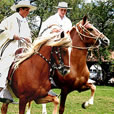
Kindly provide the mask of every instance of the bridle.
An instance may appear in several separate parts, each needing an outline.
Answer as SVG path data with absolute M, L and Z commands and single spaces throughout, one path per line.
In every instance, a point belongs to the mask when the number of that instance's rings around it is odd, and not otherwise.
M 101 35 L 103 34 L 94 27 L 93 28 L 100 34 L 97 36 L 94 35 L 93 33 L 90 32 L 89 30 L 88 30 L 85 27 L 89 22 L 87 22 L 83 25 L 80 22 L 76 24 L 75 28 L 76 28 L 76 30 L 81 40 L 84 41 L 84 38 L 83 37 L 94 39 L 96 40 L 95 43 L 92 46 L 89 47 L 79 47 L 79 46 L 72 46 L 72 48 L 76 48 L 76 49 L 96 49 L 96 48 L 99 48 L 100 45 L 101 45 L 101 43 L 100 40 L 99 40 Z M 86 35 L 80 32 L 78 26 L 81 28 L 81 30 L 83 30 L 83 32 L 88 33 L 89 35 Z M 97 41 L 99 41 L 99 44 L 97 46 L 94 46 L 95 43 L 96 43 Z M 91 35 L 89 36 L 89 35 Z
M 53 47 L 51 53 L 51 58 L 48 60 L 44 55 L 39 52 L 36 52 L 36 54 L 37 54 L 49 64 L 50 68 L 50 75 L 52 78 L 54 73 L 52 73 L 56 70 L 60 70 L 58 71 L 61 72 L 62 75 L 65 75 L 66 71 L 63 69 L 67 68 L 71 68 L 69 66 L 65 65 L 62 59 L 61 51 L 60 47 L 58 47 L 58 51 L 56 47 Z M 55 53 L 58 59 L 59 63 L 58 65 L 56 62 L 54 61 L 56 61 L 54 57 L 53 56 L 54 52 Z M 54 50 L 54 48 L 55 48 L 55 49 Z

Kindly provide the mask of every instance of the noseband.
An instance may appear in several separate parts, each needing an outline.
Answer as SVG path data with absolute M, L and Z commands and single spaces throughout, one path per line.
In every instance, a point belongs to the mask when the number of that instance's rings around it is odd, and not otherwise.
M 97 41 L 98 40 L 99 40 L 101 35 L 103 34 L 99 32 L 101 31 L 99 31 L 95 28 L 93 29 L 96 29 L 99 34 L 100 35 L 96 36 L 85 28 L 85 25 L 89 23 L 87 22 L 86 24 L 82 25 L 81 23 L 77 23 L 75 27 L 78 34 L 81 40 L 84 41 L 83 37 L 94 39 L 96 40 L 95 44 Z M 99 42 L 99 45 L 95 46 L 86 47 L 82 47 L 72 46 L 73 48 L 80 49 L 90 49 L 99 48 L 100 44 Z M 88 35 L 86 35 L 84 34 L 79 31 L 78 24 L 81 29 L 82 30 L 84 30 L 82 31 L 90 34 Z M 89 35 L 90 35 L 90 36 L 89 37 Z
M 79 22 L 79 27 L 83 30 L 83 32 L 89 33 L 90 36 L 83 34 L 80 32 L 77 25 L 78 25 L 78 22 L 76 25 L 76 29 L 78 33 L 80 36 L 81 40 L 85 40 L 81 37 L 83 36 L 89 38 L 95 39 L 97 41 L 100 37 L 100 36 L 103 34 L 99 31 L 94 27 L 94 28 L 99 34 L 100 35 L 96 36 L 86 29 L 85 26 L 90 22 L 87 22 L 87 23 L 83 25 L 80 23 Z

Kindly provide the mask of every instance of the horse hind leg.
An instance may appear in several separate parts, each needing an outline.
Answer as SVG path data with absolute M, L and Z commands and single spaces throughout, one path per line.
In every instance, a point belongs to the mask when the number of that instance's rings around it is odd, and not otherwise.
M 35 100 L 36 103 L 39 104 L 45 103 L 52 102 L 54 103 L 54 107 L 53 112 L 52 114 L 57 114 L 57 107 L 59 103 L 59 101 L 58 97 L 50 95 L 46 96 L 46 97 Z
M 7 114 L 7 111 L 9 103 L 3 103 L 1 109 L 1 114 Z
M 27 104 L 27 108 L 26 111 L 27 109 L 26 114 L 30 114 L 31 110 L 32 101 L 30 102 L 28 102 Z M 47 104 L 42 104 L 42 114 L 47 114 L 46 105 Z
M 96 89 L 96 86 L 91 83 L 87 83 L 86 86 L 86 87 L 91 89 L 91 95 L 90 99 L 82 104 L 82 107 L 85 109 L 91 105 L 93 105 L 94 101 L 94 97 Z

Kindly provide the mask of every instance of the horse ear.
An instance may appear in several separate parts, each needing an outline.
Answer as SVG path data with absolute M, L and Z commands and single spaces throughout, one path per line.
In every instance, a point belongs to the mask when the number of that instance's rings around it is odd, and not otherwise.
M 83 26 L 86 22 L 87 20 L 87 16 L 86 14 L 83 18 Z

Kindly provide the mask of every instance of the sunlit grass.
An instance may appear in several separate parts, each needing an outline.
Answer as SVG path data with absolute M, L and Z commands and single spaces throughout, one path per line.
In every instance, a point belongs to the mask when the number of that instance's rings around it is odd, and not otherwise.
M 89 107 L 87 108 L 89 109 L 84 109 L 81 107 L 82 103 L 89 99 L 90 97 L 90 90 L 88 91 L 84 91 L 86 92 L 79 93 L 76 91 L 71 92 L 67 97 L 65 110 L 64 114 L 114 114 L 114 87 L 104 86 L 97 86 L 96 92 L 95 95 L 94 105 L 93 105 Z M 42 114 L 42 105 L 35 104 L 34 102 L 32 103 L 31 114 Z M 8 110 L 8 114 L 18 114 L 18 105 L 10 104 Z M 53 108 L 54 107 L 53 103 L 48 103 L 47 106 L 47 110 L 48 114 L 52 114 Z M 60 92 L 60 90 L 56 89 L 58 90 L 54 90 L 58 95 Z M 17 101 L 18 101 L 18 99 L 14 99 Z M 0 102 L 0 108 L 1 106 L 2 102 L 1 104 Z

